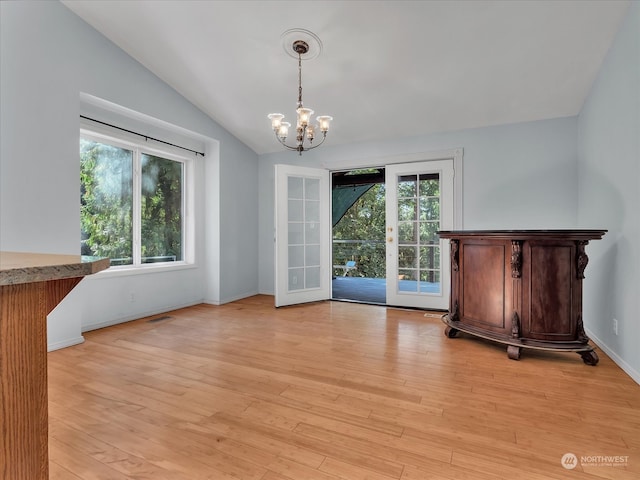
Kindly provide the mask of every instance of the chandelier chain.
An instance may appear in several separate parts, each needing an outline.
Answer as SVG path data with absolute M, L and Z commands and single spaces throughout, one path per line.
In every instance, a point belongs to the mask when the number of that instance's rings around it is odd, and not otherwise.
M 303 106 L 302 97 L 302 85 L 301 81 L 302 77 L 302 60 L 300 52 L 298 52 L 298 73 L 299 87 L 298 104 L 298 108 L 302 107 Z

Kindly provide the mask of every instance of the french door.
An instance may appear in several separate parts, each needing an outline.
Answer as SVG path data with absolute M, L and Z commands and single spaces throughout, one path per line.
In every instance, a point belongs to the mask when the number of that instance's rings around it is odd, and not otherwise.
M 448 309 L 450 284 L 449 253 L 449 242 L 439 239 L 438 230 L 452 230 L 454 225 L 453 159 L 392 165 L 386 166 L 386 296 L 387 304 L 392 305 L 423 308 Z
M 275 165 L 275 223 L 276 229 L 275 240 L 275 307 L 328 299 L 331 295 L 331 236 L 329 171 L 325 170 L 288 165 Z
M 386 289 L 387 305 L 447 310 L 450 290 L 449 243 L 438 238 L 437 230 L 452 230 L 454 226 L 454 159 L 386 165 Z M 275 307 L 327 299 L 331 298 L 331 221 L 330 174 L 328 170 L 286 165 L 275 165 Z

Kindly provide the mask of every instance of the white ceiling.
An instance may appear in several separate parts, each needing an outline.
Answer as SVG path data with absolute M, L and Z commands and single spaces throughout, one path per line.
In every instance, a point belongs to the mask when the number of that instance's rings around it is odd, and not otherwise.
M 259 154 L 280 151 L 266 114 L 278 111 L 293 119 L 297 100 L 297 61 L 284 53 L 279 36 L 288 29 L 303 28 L 318 34 L 324 48 L 319 58 L 303 62 L 304 105 L 335 118 L 326 145 L 419 135 L 436 132 L 576 115 L 579 111 L 631 1 L 612 0 L 475 1 L 99 1 L 63 1 L 64 4 Z

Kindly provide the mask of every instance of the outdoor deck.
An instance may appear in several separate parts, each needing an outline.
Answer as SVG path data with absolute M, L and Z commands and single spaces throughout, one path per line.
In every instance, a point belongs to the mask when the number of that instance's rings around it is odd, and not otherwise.
M 386 279 L 340 276 L 333 279 L 332 284 L 332 299 L 349 300 L 373 304 L 386 304 Z
M 345 276 L 345 277 L 339 276 L 332 280 L 332 298 L 338 300 L 348 300 L 365 303 L 386 305 L 386 279 L 378 278 L 353 277 Z M 420 282 L 420 291 L 425 292 L 436 293 L 440 287 L 438 283 Z M 416 291 L 416 281 L 403 280 L 399 283 L 401 291 Z

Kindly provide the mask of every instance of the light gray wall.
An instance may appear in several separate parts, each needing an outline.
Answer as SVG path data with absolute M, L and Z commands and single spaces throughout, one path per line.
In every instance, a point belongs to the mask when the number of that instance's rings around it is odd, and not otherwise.
M 575 117 L 483 128 L 371 143 L 340 146 L 324 146 L 299 156 L 295 152 L 261 155 L 259 160 L 260 176 L 259 194 L 260 200 L 260 293 L 273 294 L 274 262 L 273 242 L 274 200 L 274 165 L 280 163 L 334 169 L 339 169 L 352 162 L 370 161 L 371 166 L 379 165 L 378 158 L 418 152 L 430 152 L 460 148 L 464 148 L 463 169 L 463 227 L 467 229 L 536 229 L 571 228 L 575 226 L 577 211 L 577 161 L 576 142 L 577 122 Z
M 606 58 L 579 116 L 579 155 L 578 222 L 581 227 L 604 228 L 609 230 L 602 241 L 592 242 L 587 249 L 590 258 L 584 286 L 584 307 L 585 324 L 591 337 L 640 384 L 640 323 L 637 318 L 640 311 L 640 79 L 640 3 L 634 1 Z M 618 320 L 618 336 L 613 331 L 613 318 Z
M 207 158 L 197 164 L 196 218 L 197 268 L 171 272 L 105 278 L 87 277 L 49 317 L 49 344 L 59 346 L 80 341 L 80 330 L 137 317 L 203 301 L 219 303 L 257 292 L 257 224 L 257 155 L 60 3 L 48 1 L 0 2 L 0 97 L 0 249 L 5 250 L 79 254 L 79 161 L 78 154 L 80 93 L 86 93 L 200 135 L 207 146 Z M 130 291 L 137 292 L 136 302 L 130 302 Z M 229 183 L 220 182 L 217 175 L 227 176 Z M 243 188 L 233 188 L 241 179 Z
M 258 202 L 258 175 L 257 156 L 253 151 L 250 161 L 242 157 L 227 155 L 222 145 L 221 162 L 219 175 L 220 183 L 220 229 L 218 233 L 220 240 L 220 304 L 258 294 L 258 233 L 259 213 L 257 208 Z

